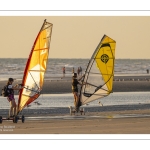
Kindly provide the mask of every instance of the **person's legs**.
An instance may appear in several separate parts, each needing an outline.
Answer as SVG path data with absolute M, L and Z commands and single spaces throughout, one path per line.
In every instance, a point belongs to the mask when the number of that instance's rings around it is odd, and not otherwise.
M 74 99 L 74 107 L 76 103 L 76 97 L 74 92 L 73 91 Z
M 78 92 L 74 92 L 74 102 L 75 108 L 78 112 L 78 103 L 79 97 L 78 96 Z
M 13 110 L 12 101 L 10 101 L 10 107 L 9 112 L 9 116 L 10 118 L 13 114 L 12 112 Z
M 65 77 L 65 72 L 63 70 L 63 77 Z
M 11 95 L 8 97 L 10 102 L 11 108 L 10 109 L 9 116 L 11 116 L 12 114 L 12 116 L 16 115 L 16 104 L 13 93 L 12 95 Z
M 10 101 L 12 102 L 13 112 L 13 116 L 16 115 L 16 104 L 15 100 Z

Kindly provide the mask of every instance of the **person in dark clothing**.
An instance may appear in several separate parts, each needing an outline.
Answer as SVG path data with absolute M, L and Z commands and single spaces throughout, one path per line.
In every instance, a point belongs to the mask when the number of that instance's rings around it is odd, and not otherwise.
M 149 74 L 149 69 L 147 69 L 147 74 Z
M 18 88 L 18 85 L 14 86 L 12 84 L 14 80 L 13 78 L 9 78 L 7 84 L 8 93 L 9 93 L 7 97 L 7 99 L 9 102 L 11 107 L 10 108 L 9 113 L 9 117 L 14 117 L 12 116 L 16 115 L 16 104 L 14 96 L 14 90 L 19 90 L 23 88 L 24 87 Z
M 76 111 L 78 112 L 78 103 L 79 99 L 78 88 L 78 84 L 81 84 L 81 85 L 84 84 L 83 82 L 82 84 L 79 82 L 84 76 L 84 75 L 79 79 L 77 79 L 77 73 L 74 73 L 72 77 L 72 90 L 74 97 L 74 103 Z

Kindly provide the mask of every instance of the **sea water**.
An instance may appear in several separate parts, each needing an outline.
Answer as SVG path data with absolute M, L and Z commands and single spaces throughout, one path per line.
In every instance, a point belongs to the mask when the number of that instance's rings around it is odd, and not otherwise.
M 62 76 L 62 68 L 65 67 L 66 69 L 66 76 L 71 76 L 73 67 L 74 67 L 76 73 L 78 68 L 78 67 L 82 66 L 82 71 L 85 72 L 87 66 L 89 61 L 89 59 L 55 59 L 49 58 L 48 62 L 47 69 L 45 76 L 45 78 L 54 77 L 58 77 Z M 116 59 L 115 62 L 114 70 L 114 74 L 116 75 L 121 74 L 119 75 L 130 74 L 136 74 L 134 75 L 141 74 L 139 75 L 143 74 L 143 75 L 147 74 L 147 69 L 150 70 L 150 61 L 147 59 Z M 22 79 L 23 75 L 27 60 L 26 58 L 0 58 L 0 81 L 5 80 L 6 80 L 10 77 L 16 78 L 18 79 Z
M 147 104 L 150 104 L 150 92 L 115 92 L 106 97 L 99 99 L 89 103 L 86 105 L 83 106 L 88 107 L 93 107 L 98 106 L 102 107 L 99 104 L 100 101 L 103 106 L 123 105 Z M 74 105 L 73 101 L 73 97 L 72 93 L 67 93 L 69 94 L 43 94 L 36 100 L 29 105 L 29 107 L 24 108 L 27 109 L 39 109 L 43 108 L 62 107 L 67 107 L 72 106 Z M 5 97 L 0 97 L 0 109 L 6 109 L 10 108 L 9 103 Z M 16 103 L 19 95 L 15 95 Z
M 86 107 L 93 106 L 99 106 L 99 100 L 104 106 L 113 105 L 122 105 L 141 104 L 145 104 L 150 103 L 150 92 L 119 92 L 117 93 L 113 93 L 106 97 L 92 102 L 87 105 L 85 105 Z M 58 77 L 62 76 L 62 67 L 66 66 L 66 76 L 70 76 L 71 78 L 73 66 L 76 72 L 77 68 L 81 66 L 84 72 L 88 64 L 89 60 L 90 59 L 49 59 L 48 61 L 47 70 L 45 75 L 45 79 L 47 78 Z M 140 74 L 141 75 L 145 75 L 147 74 L 146 70 L 150 68 L 150 64 L 148 59 L 116 59 L 115 62 L 114 71 L 115 75 L 132 75 L 130 74 L 136 75 Z M 29 109 L 36 108 L 38 109 L 44 107 L 44 108 L 53 107 L 64 107 L 73 106 L 73 97 L 72 93 L 67 93 L 69 94 L 46 94 L 42 95 L 36 100 L 29 105 L 31 106 L 25 109 Z M 0 81 L 5 80 L 6 80 L 10 77 L 12 77 L 18 79 L 22 79 L 27 59 L 19 58 L 1 58 L 0 61 Z M 9 103 L 6 98 L 2 97 L 0 97 L 0 109 L 10 108 Z M 19 95 L 15 95 L 16 103 Z M 39 101 L 39 104 L 34 103 Z

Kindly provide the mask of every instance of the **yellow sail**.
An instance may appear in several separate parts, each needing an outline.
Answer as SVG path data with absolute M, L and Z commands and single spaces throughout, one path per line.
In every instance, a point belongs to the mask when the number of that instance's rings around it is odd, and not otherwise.
M 105 83 L 106 83 L 107 88 L 108 92 L 111 92 L 112 91 L 113 83 L 114 67 L 114 60 L 115 50 L 116 42 L 110 38 L 106 36 L 105 37 L 101 43 L 99 50 L 95 56 L 96 63 L 100 72 L 101 73 Z
M 108 95 L 112 92 L 113 88 L 114 69 L 115 53 L 116 42 L 108 36 L 104 35 L 102 39 L 97 47 L 90 60 L 86 70 L 85 72 L 85 76 L 83 82 L 85 84 L 81 86 L 79 100 L 78 106 L 80 106 L 95 100 L 101 98 L 102 98 Z
M 33 47 L 29 56 L 24 73 L 24 78 L 23 76 L 22 84 L 24 88 L 20 91 L 18 102 L 18 113 L 26 106 L 32 102 L 40 96 L 40 93 L 42 89 L 44 80 L 44 75 L 46 70 L 49 52 L 51 36 L 52 32 L 52 27 L 53 25 L 45 20 L 41 28 L 33 45 Z

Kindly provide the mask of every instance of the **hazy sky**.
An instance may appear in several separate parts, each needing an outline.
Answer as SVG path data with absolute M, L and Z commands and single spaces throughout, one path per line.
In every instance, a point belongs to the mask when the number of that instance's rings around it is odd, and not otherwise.
M 53 25 L 50 49 L 49 58 L 90 58 L 94 51 L 104 34 L 110 37 L 116 41 L 116 59 L 123 58 L 139 59 L 137 58 L 146 59 L 150 59 L 150 16 L 116 16 L 54 16 L 48 16 L 44 17 L 38 16 L 4 16 L 0 16 L 0 53 L 1 51 L 0 58 L 26 58 L 28 57 L 35 39 L 43 23 L 44 19 L 47 19 L 47 21 L 52 23 Z

